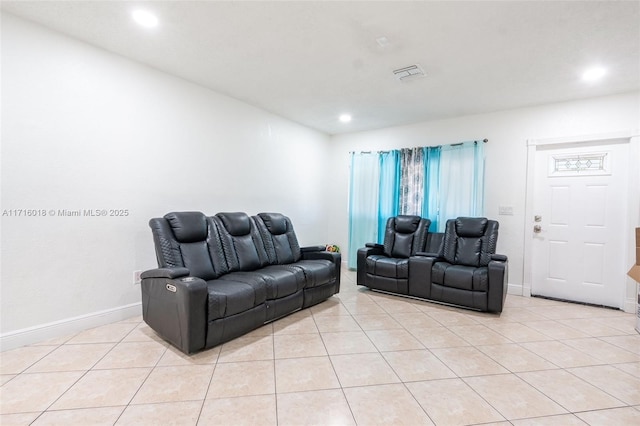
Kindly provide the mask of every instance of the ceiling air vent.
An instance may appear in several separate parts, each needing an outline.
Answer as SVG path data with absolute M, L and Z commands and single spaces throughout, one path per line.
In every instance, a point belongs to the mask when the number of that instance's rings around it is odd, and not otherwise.
M 413 65 L 394 70 L 393 73 L 396 78 L 401 81 L 423 77 L 426 75 L 423 69 L 418 65 Z

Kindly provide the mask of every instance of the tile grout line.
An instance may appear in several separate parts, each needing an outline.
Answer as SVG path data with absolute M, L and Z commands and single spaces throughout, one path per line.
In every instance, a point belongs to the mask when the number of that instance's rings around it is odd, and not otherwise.
M 356 425 L 358 424 L 355 415 L 347 397 L 344 387 L 337 372 L 332 358 L 326 346 L 326 343 L 321 332 L 319 330 L 320 337 L 322 341 L 334 374 L 339 384 L 341 393 L 346 403 L 350 413 L 353 420 Z M 360 327 L 360 326 L 355 319 L 348 309 L 345 308 L 351 318 L 356 324 Z M 342 301 L 340 299 L 340 305 L 342 305 Z M 315 316 L 314 318 L 314 324 L 315 322 Z M 365 331 L 361 329 L 361 331 Z M 316 325 L 317 328 L 317 322 Z
M 39 418 L 45 413 L 51 411 L 58 411 L 56 410 L 50 410 L 65 394 L 77 384 L 85 377 L 87 376 L 90 371 L 94 371 L 93 368 L 112 351 L 116 347 L 132 332 L 138 327 L 136 326 L 122 337 L 119 341 L 113 342 L 100 342 L 90 343 L 92 344 L 109 343 L 113 343 L 113 346 L 89 368 L 85 370 L 81 376 L 63 392 L 44 410 L 40 414 L 34 421 L 35 422 Z M 61 347 L 64 345 L 73 345 L 72 343 L 68 343 L 72 338 L 67 340 L 67 342 L 59 346 Z M 127 403 L 118 417 L 119 418 L 129 405 Z M 101 408 L 99 407 L 78 407 L 74 409 L 85 408 Z M 79 333 L 74 336 L 75 337 L 81 333 Z
M 513 340 L 491 326 L 494 324 L 501 324 L 497 321 L 480 321 L 472 315 L 467 315 L 463 312 L 451 310 L 447 307 L 443 310 L 436 311 L 443 314 L 438 316 L 444 323 L 429 315 L 429 311 L 420 308 L 424 306 L 415 306 L 421 314 L 441 325 L 443 329 L 461 339 L 468 344 L 468 347 L 478 351 L 505 370 L 504 374 L 482 374 L 478 375 L 461 377 L 456 372 L 452 371 L 456 379 L 460 380 L 473 390 L 474 394 L 478 396 L 494 410 L 504 417 L 500 412 L 468 384 L 467 380 L 471 377 L 482 377 L 500 375 L 505 375 L 514 376 L 567 412 L 567 414 L 577 418 L 576 413 L 584 413 L 596 411 L 605 411 L 613 409 L 632 409 L 638 411 L 640 410 L 640 404 L 635 404 L 627 403 L 604 389 L 577 375 L 570 369 L 585 368 L 607 366 L 615 368 L 617 371 L 632 379 L 638 379 L 638 376 L 631 373 L 620 368 L 624 364 L 636 364 L 640 361 L 618 362 L 608 362 L 602 357 L 595 357 L 584 351 L 585 347 L 590 347 L 587 341 L 579 347 L 572 346 L 567 342 L 576 341 L 582 339 L 588 339 L 602 343 L 605 349 L 610 345 L 620 350 L 622 354 L 636 355 L 640 355 L 628 349 L 634 342 L 633 340 L 635 336 L 632 332 L 632 328 L 625 326 L 621 320 L 617 323 L 619 327 L 611 327 L 606 324 L 611 330 L 608 334 L 594 336 L 590 333 L 584 333 L 577 327 L 581 322 L 567 323 L 563 323 L 563 321 L 579 320 L 586 320 L 590 318 L 583 318 L 584 313 L 580 310 L 572 310 L 568 318 L 560 317 L 528 321 L 524 320 L 511 321 L 507 319 L 506 324 L 519 324 L 545 336 L 546 340 L 521 341 Z M 557 371 L 560 370 L 565 371 L 573 377 L 591 388 L 595 389 L 601 394 L 606 395 L 622 405 L 616 407 L 610 408 L 587 409 L 582 411 L 570 412 L 565 406 L 522 378 L 524 373 L 532 373 L 542 371 Z M 542 368 L 530 370 L 519 371 L 509 368 L 483 351 L 484 347 L 499 345 L 498 343 L 490 343 L 480 342 L 480 344 L 474 344 L 470 341 L 464 338 L 464 334 L 455 333 L 456 327 L 464 327 L 464 325 L 456 325 L 456 323 L 448 320 L 447 316 L 451 312 L 465 316 L 474 322 L 473 326 L 480 326 L 506 339 L 509 343 L 499 343 L 504 344 L 513 345 L 543 360 L 556 368 Z M 450 371 L 452 369 L 441 359 L 415 335 L 416 331 L 420 327 L 415 327 L 413 332 L 402 323 L 399 323 L 403 328 L 395 329 L 388 329 L 384 325 L 379 329 L 393 333 L 397 330 L 402 330 L 420 343 L 421 349 L 408 349 L 404 350 L 394 349 L 381 351 L 371 338 L 367 332 L 355 318 L 355 316 L 350 310 L 346 308 L 345 303 L 350 304 L 357 310 L 357 306 L 360 302 L 359 295 L 366 296 L 364 300 L 365 304 L 371 302 L 377 306 L 394 321 L 399 321 L 395 316 L 404 312 L 396 312 L 396 306 L 386 304 L 387 298 L 372 297 L 366 292 L 361 292 L 359 288 L 355 292 L 347 291 L 343 292 L 344 300 L 338 296 L 339 304 L 345 311 L 348 318 L 357 325 L 359 332 L 365 335 L 377 354 L 382 357 L 386 365 L 397 377 L 403 385 L 405 389 L 412 395 L 412 399 L 418 403 L 425 414 L 433 421 L 424 407 L 422 407 L 416 397 L 408 388 L 408 383 L 421 382 L 425 380 L 404 380 L 401 378 L 385 356 L 386 352 L 402 352 L 414 350 L 425 351 L 430 354 Z M 556 342 L 571 350 L 584 355 L 591 356 L 598 364 L 590 364 L 585 366 L 567 367 L 563 367 L 549 360 L 545 357 L 536 353 L 524 346 L 531 343 L 542 343 L 544 342 Z M 82 372 L 79 378 L 71 384 L 44 410 L 37 413 L 36 420 L 47 412 L 54 412 L 59 410 L 50 410 L 52 406 L 91 371 L 103 371 L 101 370 L 95 370 L 95 366 L 103 360 L 120 344 L 135 331 L 139 327 L 135 327 L 130 331 L 119 341 L 114 343 L 110 349 L 96 361 L 88 369 L 76 370 Z M 319 335 L 335 376 L 337 380 L 343 397 L 346 402 L 351 414 L 351 418 L 355 421 L 355 414 L 346 396 L 345 388 L 338 375 L 333 362 L 332 356 L 329 352 L 324 337 L 323 339 L 324 332 L 321 332 L 317 321 L 322 315 L 314 313 L 312 309 L 310 312 L 316 331 L 310 334 Z M 277 382 L 275 350 L 275 333 L 272 329 L 271 336 L 272 348 L 271 350 L 274 381 L 275 410 L 276 424 L 282 423 L 283 419 L 279 417 L 278 408 L 278 395 L 282 395 L 289 392 L 279 393 L 277 390 Z M 544 332 L 527 325 L 536 321 L 545 321 L 545 331 L 553 330 L 554 325 L 560 326 L 584 334 L 584 337 L 578 337 L 564 333 L 553 333 L 556 337 L 549 336 Z M 144 385 L 148 381 L 151 374 L 159 368 L 159 363 L 168 352 L 170 348 L 165 345 L 164 350 L 154 365 L 150 369 L 148 373 L 127 404 L 123 407 L 116 421 L 120 420 L 135 397 L 141 390 Z M 7 381 L 3 386 L 11 382 L 22 375 L 32 374 L 25 371 L 31 368 L 40 361 L 64 346 L 84 345 L 93 344 L 89 342 L 83 343 L 69 343 L 67 342 L 77 336 L 72 336 L 64 343 L 53 345 L 55 348 L 40 358 L 33 362 L 27 367 Z M 514 309 L 523 309 L 539 316 L 544 316 L 542 312 L 556 316 L 560 315 L 562 306 L 556 306 L 542 305 L 538 306 L 548 311 L 535 312 L 535 309 L 530 310 L 524 305 L 524 301 L 519 299 L 515 299 L 518 304 L 512 307 Z M 204 411 L 207 396 L 213 383 L 214 374 L 220 361 L 221 351 L 217 351 L 216 358 L 203 400 L 201 402 L 197 418 L 197 422 L 203 421 L 201 417 Z M 439 378 L 437 379 L 426 380 L 427 381 L 447 380 L 447 378 Z M 549 416 L 532 416 L 533 419 L 538 418 L 551 417 Z M 615 343 L 605 339 L 618 338 Z M 84 409 L 84 407 L 70 409 L 70 411 Z M 348 287 L 355 286 L 355 283 L 351 282 Z M 327 314 L 326 317 L 335 317 L 335 315 Z M 626 320 L 629 322 L 627 317 L 618 317 Z M 506 422 L 513 424 L 513 422 L 507 419 Z M 506 310 L 510 307 L 505 304 Z M 460 332 L 464 331 L 461 329 L 456 329 Z M 596 318 L 601 320 L 606 317 Z M 107 370 L 118 370 L 116 369 L 104 369 Z M 554 310 L 548 308 L 559 308 Z M 369 385 L 373 387 L 380 385 Z M 405 301 L 401 297 L 399 300 Z M 394 301 L 397 299 L 388 299 Z M 611 318 L 617 318 L 612 315 Z M 522 306 L 518 305 L 522 302 Z M 508 331 L 504 328 L 504 332 Z M 620 395 L 627 395 L 623 393 Z

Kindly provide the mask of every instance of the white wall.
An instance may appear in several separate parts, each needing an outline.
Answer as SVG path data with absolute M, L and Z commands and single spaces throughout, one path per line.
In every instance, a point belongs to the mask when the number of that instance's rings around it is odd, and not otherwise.
M 2 27 L 2 212 L 17 209 L 71 210 L 82 209 L 129 209 L 128 217 L 2 217 L 1 330 L 4 344 L 14 337 L 49 327 L 49 335 L 65 328 L 53 326 L 111 311 L 139 312 L 140 288 L 133 285 L 133 271 L 154 268 L 156 263 L 148 220 L 174 210 L 198 210 L 211 214 L 222 211 L 278 211 L 290 215 L 302 244 L 318 244 L 327 241 L 325 166 L 329 156 L 329 137 L 251 106 L 3 13 Z M 78 328 L 90 323 L 81 320 Z
M 333 187 L 338 188 L 331 193 L 328 204 L 331 208 L 329 222 L 329 240 L 347 248 L 348 232 L 348 209 L 349 151 L 393 149 L 420 146 L 440 145 L 487 138 L 486 155 L 485 215 L 500 221 L 498 251 L 509 256 L 510 266 L 509 282 L 516 288 L 523 283 L 523 258 L 525 239 L 525 201 L 527 154 L 527 140 L 597 134 L 640 129 L 640 93 L 634 92 L 620 95 L 477 115 L 441 120 L 379 130 L 342 135 L 332 138 Z M 498 216 L 498 206 L 513 206 L 514 216 Z M 637 216 L 630 221 L 638 221 Z

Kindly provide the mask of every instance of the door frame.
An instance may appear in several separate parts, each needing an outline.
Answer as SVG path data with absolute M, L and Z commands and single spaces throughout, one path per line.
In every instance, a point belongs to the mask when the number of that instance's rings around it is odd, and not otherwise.
M 555 138 L 533 139 L 527 139 L 527 157 L 525 203 L 524 228 L 523 236 L 524 242 L 523 277 L 521 295 L 530 298 L 533 276 L 532 264 L 533 244 L 533 237 L 532 228 L 534 221 L 534 198 L 536 154 L 539 147 L 555 146 L 561 149 L 569 144 L 592 143 L 616 141 L 620 143 L 629 143 L 629 173 L 627 217 L 627 227 L 640 227 L 640 164 L 634 164 L 633 159 L 640 159 L 640 130 L 629 130 L 616 132 L 571 136 Z M 636 312 L 636 283 L 630 278 L 626 276 L 626 286 L 623 304 L 625 312 Z M 624 243 L 627 248 L 625 264 L 632 266 L 635 262 L 635 244 L 633 233 L 629 232 L 624 238 Z

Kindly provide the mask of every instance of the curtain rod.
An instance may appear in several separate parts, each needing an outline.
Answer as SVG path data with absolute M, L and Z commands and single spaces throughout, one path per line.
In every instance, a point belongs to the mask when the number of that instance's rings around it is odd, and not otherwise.
M 464 144 L 466 142 L 459 142 L 461 143 L 450 144 L 447 146 L 460 146 Z M 488 139 L 484 138 L 481 142 L 486 143 L 488 142 Z M 476 144 L 480 141 L 474 140 L 474 144 Z
M 360 151 L 357 153 L 363 154 L 370 154 L 373 152 L 371 151 Z M 375 151 L 375 153 L 387 153 L 392 152 L 387 150 L 388 151 Z M 356 153 L 355 151 L 349 151 L 349 153 Z
M 459 143 L 444 145 L 428 146 L 428 148 L 436 147 L 449 146 L 459 146 L 464 144 L 466 142 L 461 142 Z M 476 140 L 472 141 L 476 144 L 479 142 L 488 143 L 488 140 L 489 139 L 485 138 L 480 141 Z M 373 152 L 371 151 L 361 151 L 358 153 L 363 154 L 369 154 Z M 388 151 L 375 151 L 375 153 L 387 153 L 391 151 L 386 150 Z M 356 151 L 349 151 L 349 154 L 356 153 Z

